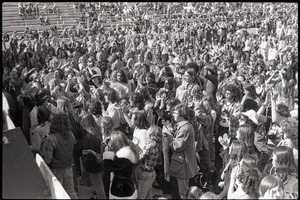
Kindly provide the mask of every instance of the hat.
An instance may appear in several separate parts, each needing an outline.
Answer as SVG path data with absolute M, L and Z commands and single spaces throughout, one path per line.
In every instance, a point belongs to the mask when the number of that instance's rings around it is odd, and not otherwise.
M 256 111 L 255 111 L 251 109 L 252 110 L 245 111 L 247 112 L 242 112 L 241 114 L 246 116 L 253 122 L 257 125 L 259 125 L 259 124 L 258 120 L 259 116 Z

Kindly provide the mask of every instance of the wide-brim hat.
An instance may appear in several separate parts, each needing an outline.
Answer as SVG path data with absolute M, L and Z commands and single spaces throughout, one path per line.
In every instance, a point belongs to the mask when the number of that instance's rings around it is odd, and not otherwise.
M 241 114 L 246 116 L 253 122 L 257 125 L 259 125 L 258 118 L 259 120 L 259 116 L 256 111 L 255 111 L 251 109 L 252 110 L 245 111 L 247 112 L 242 112 Z

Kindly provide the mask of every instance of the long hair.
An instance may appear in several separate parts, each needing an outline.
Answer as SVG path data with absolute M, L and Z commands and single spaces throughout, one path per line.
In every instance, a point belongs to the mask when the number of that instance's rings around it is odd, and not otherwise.
M 241 168 L 241 169 L 238 175 L 237 174 L 237 179 L 241 182 L 242 186 L 241 186 L 243 191 L 247 194 L 249 195 L 252 194 L 257 194 L 257 191 L 259 183 L 259 174 L 257 170 L 255 169 L 253 169 L 245 167 L 243 168 Z
M 53 134 L 61 134 L 64 139 L 68 139 L 69 135 L 69 134 L 71 131 L 71 125 L 68 116 L 64 113 L 57 113 L 59 114 L 54 114 L 54 115 L 51 121 L 50 129 L 50 133 Z
M 158 145 L 158 149 L 161 149 L 162 145 L 162 130 L 159 126 L 155 125 L 151 125 L 148 130 L 148 136 L 150 140 L 150 141 L 154 142 Z
M 83 115 L 81 119 L 81 123 L 80 123 L 82 127 L 83 128 L 88 132 L 93 135 L 97 136 L 98 137 L 102 140 L 102 134 L 101 129 L 97 124 L 92 114 L 85 114 L 87 115 Z
M 232 96 L 234 100 L 234 102 L 239 102 L 241 99 L 241 94 L 240 90 L 236 85 L 232 84 L 228 84 L 225 89 L 225 91 L 230 91 L 232 94 Z
M 117 93 L 113 88 L 107 88 L 104 93 L 107 97 L 109 101 L 112 101 L 110 102 L 115 103 L 119 101 Z
M 38 107 L 37 114 L 37 120 L 39 125 L 47 121 L 49 121 L 50 117 L 50 113 L 51 113 L 49 109 L 46 107 L 48 106 L 42 105 Z
M 102 133 L 104 137 L 104 139 L 109 138 L 112 131 L 114 126 L 114 122 L 112 118 L 108 116 L 104 116 L 101 121 L 101 125 Z
M 132 92 L 129 98 L 129 99 L 132 103 L 132 106 L 136 107 L 140 110 L 143 110 L 145 106 L 145 104 L 143 96 L 140 92 Z
M 280 122 L 280 126 L 282 131 L 285 135 L 286 138 L 291 140 L 294 148 L 298 149 L 298 121 L 295 120 L 290 118 L 286 118 L 288 119 L 284 119 Z
M 253 146 L 254 144 L 254 130 L 251 125 L 247 124 L 242 124 L 244 125 L 240 125 L 238 129 L 240 136 L 239 140 L 243 142 L 247 145 L 247 147 Z
M 237 140 L 233 140 L 231 144 L 230 155 L 229 155 L 231 160 L 234 161 L 240 162 L 242 158 L 242 157 L 247 151 L 247 147 L 245 143 Z
M 174 110 L 175 112 L 175 110 L 178 111 L 179 115 L 185 119 L 186 120 L 190 120 L 191 116 L 191 112 L 187 105 L 183 103 L 180 104 L 175 106 Z
M 266 175 L 261 181 L 259 187 L 259 193 L 260 197 L 263 197 L 267 190 L 270 190 L 274 188 L 278 188 L 278 187 L 283 189 L 283 184 L 280 178 L 277 177 L 272 175 Z
M 136 128 L 143 129 L 147 129 L 151 126 L 150 125 L 147 119 L 146 114 L 147 113 L 141 112 L 135 112 L 132 114 L 132 118 L 134 116 L 136 117 L 135 121 L 136 119 L 136 125 L 135 123 Z
M 249 91 L 249 96 L 253 99 L 255 100 L 258 96 L 256 92 L 255 88 L 253 84 L 245 84 L 244 86 L 244 90 Z
M 127 84 L 128 82 L 127 77 L 123 69 L 118 69 L 116 73 L 116 74 L 120 73 L 122 77 L 122 81 L 120 82 L 125 83 Z
M 273 151 L 273 159 L 272 163 L 273 165 L 270 171 L 270 174 L 279 177 L 283 182 L 287 179 L 288 175 L 290 175 L 296 172 L 296 165 L 292 150 L 289 147 L 285 146 L 277 146 Z
M 61 112 L 69 114 L 67 115 L 71 114 L 71 115 L 75 120 L 76 121 L 78 122 L 79 121 L 78 116 L 75 112 L 72 105 L 70 101 L 71 100 L 66 97 L 62 96 L 57 99 L 57 109 Z

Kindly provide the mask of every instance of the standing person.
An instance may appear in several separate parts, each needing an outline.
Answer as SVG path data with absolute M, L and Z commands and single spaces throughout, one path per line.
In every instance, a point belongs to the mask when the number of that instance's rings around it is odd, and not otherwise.
M 83 141 L 83 161 L 85 170 L 89 173 L 89 175 L 92 185 L 93 189 L 96 191 L 97 197 L 97 198 L 102 199 L 106 199 L 102 177 L 103 167 L 103 162 L 102 164 L 103 158 L 103 151 L 101 146 L 103 139 L 102 141 L 102 136 L 101 129 L 97 124 L 92 114 L 88 114 L 83 116 L 81 120 L 81 126 L 85 129 L 86 133 L 86 134 Z
M 109 195 L 109 199 L 133 199 L 137 197 L 137 192 L 136 187 L 134 183 L 133 176 L 134 165 L 138 162 L 139 158 L 139 154 L 135 146 L 127 137 L 123 132 L 119 131 L 113 131 L 110 137 L 109 148 L 113 151 L 105 151 L 103 154 L 103 160 L 110 160 L 108 164 L 107 169 L 109 169 L 109 172 L 113 172 L 113 176 L 110 187 Z
M 169 169 L 170 179 L 172 191 L 172 198 L 179 199 L 184 198 L 189 188 L 189 180 L 196 175 L 198 170 L 196 158 L 195 139 L 195 134 L 194 129 L 189 121 L 190 115 L 189 108 L 184 104 L 178 104 L 174 109 L 173 116 L 176 123 L 177 127 L 175 131 L 174 136 L 171 141 L 169 146 L 171 147 L 172 151 L 171 161 Z
M 141 164 L 139 170 L 138 192 L 138 194 L 137 198 L 140 199 L 152 199 L 153 195 L 152 194 L 152 185 L 156 177 L 156 173 L 154 169 L 158 160 L 158 158 L 162 148 L 161 146 L 162 136 L 162 129 L 155 125 L 153 125 L 147 130 L 146 139 L 146 143 L 140 155 L 140 162 Z
M 42 148 L 41 154 L 53 173 L 57 178 L 60 182 L 68 194 L 72 199 L 78 199 L 74 187 L 72 165 L 73 167 L 73 150 L 76 140 L 72 132 L 71 131 L 71 127 L 70 122 L 67 115 L 63 113 L 59 113 L 54 115 L 50 126 L 50 132 L 49 136 L 45 138 L 44 144 Z

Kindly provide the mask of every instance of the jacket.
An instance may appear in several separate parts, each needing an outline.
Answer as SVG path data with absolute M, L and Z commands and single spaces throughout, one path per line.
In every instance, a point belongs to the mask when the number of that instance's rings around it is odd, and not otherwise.
M 197 162 L 196 158 L 195 139 L 195 135 L 193 126 L 188 121 L 184 120 L 182 121 L 177 123 L 177 128 L 175 132 L 173 140 L 171 144 L 172 152 L 171 161 L 169 169 L 169 172 L 170 176 L 178 177 L 179 178 L 191 178 L 195 176 L 197 174 L 198 170 Z

